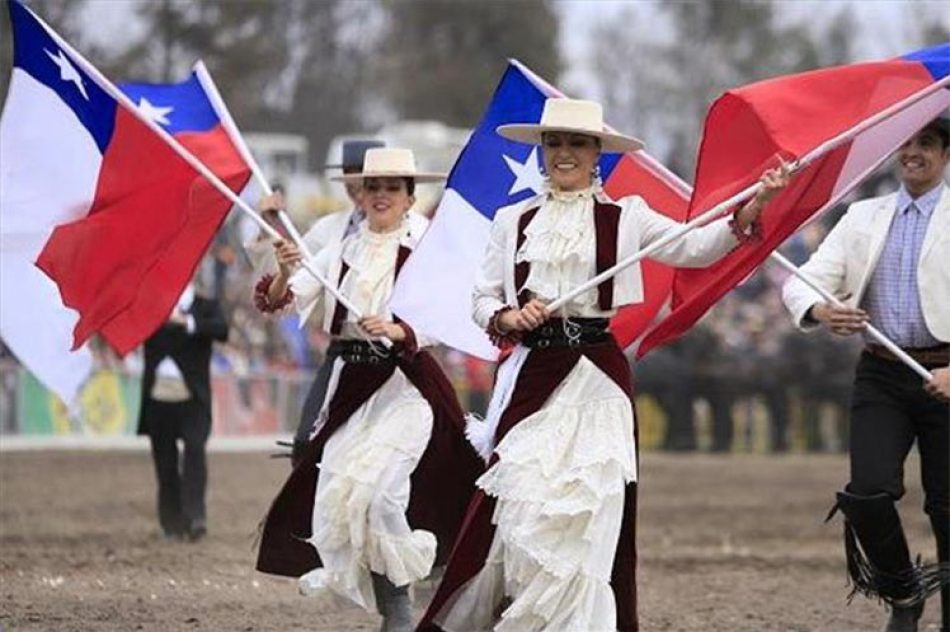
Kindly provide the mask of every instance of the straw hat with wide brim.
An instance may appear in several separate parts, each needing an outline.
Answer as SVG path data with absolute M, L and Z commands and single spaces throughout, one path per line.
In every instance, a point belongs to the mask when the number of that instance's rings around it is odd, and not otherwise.
M 361 181 L 368 178 L 385 178 L 389 177 L 406 178 L 411 178 L 418 183 L 426 183 L 445 181 L 446 175 L 439 173 L 417 171 L 413 152 L 408 149 L 386 148 L 371 148 L 366 151 L 363 166 L 363 171 L 360 173 L 344 174 L 331 177 L 330 180 L 348 182 Z
M 577 133 L 595 137 L 601 140 L 601 150 L 606 153 L 623 153 L 635 151 L 644 148 L 644 143 L 636 138 L 609 131 L 603 124 L 603 111 L 600 104 L 592 101 L 562 98 L 548 98 L 545 102 L 540 123 L 506 124 L 496 128 L 497 133 L 507 139 L 529 144 L 542 145 L 542 133 L 551 131 Z

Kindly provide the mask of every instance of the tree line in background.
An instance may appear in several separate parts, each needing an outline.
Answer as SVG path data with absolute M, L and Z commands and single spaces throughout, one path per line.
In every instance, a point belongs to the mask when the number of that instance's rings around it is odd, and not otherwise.
M 241 127 L 246 130 L 297 133 L 310 140 L 311 164 L 320 165 L 329 141 L 337 134 L 375 128 L 393 119 L 437 119 L 454 126 L 474 127 L 509 57 L 517 58 L 555 84 L 569 65 L 561 52 L 564 32 L 578 26 L 565 22 L 556 2 L 545 0 L 498 2 L 427 0 L 380 0 L 372 2 L 341 0 L 150 0 L 126 9 L 138 35 L 120 49 L 93 43 L 105 40 L 82 15 L 95 0 L 26 0 L 33 8 L 115 80 L 174 81 L 183 79 L 195 59 L 204 59 Z M 764 78 L 853 60 L 859 28 L 850 7 L 821 15 L 821 21 L 789 22 L 781 4 L 716 0 L 702 3 L 633 3 L 597 22 L 588 35 L 590 78 L 614 126 L 646 138 L 654 154 L 689 181 L 706 108 L 724 89 Z M 950 40 L 948 19 L 922 5 L 909 18 L 911 47 Z M 4 15 L 0 54 L 0 94 L 5 94 L 10 65 L 9 26 Z
M 338 134 L 375 128 L 391 119 L 437 119 L 454 126 L 474 126 L 510 56 L 519 58 L 544 75 L 557 79 L 561 69 L 557 14 L 548 0 L 520 0 L 516 2 L 450 2 L 419 0 L 409 1 L 353 2 L 346 0 L 204 0 L 198 1 L 158 0 L 137 3 L 129 15 L 139 21 L 140 36 L 120 51 L 91 45 L 90 34 L 82 31 L 80 17 L 90 0 L 27 0 L 30 5 L 113 79 L 164 82 L 185 79 L 192 63 L 200 58 L 205 61 L 235 118 L 244 130 L 297 133 L 309 138 L 312 164 L 320 164 L 331 139 Z M 4 47 L 4 68 L 9 68 L 9 44 Z
M 779 75 L 854 62 L 861 28 L 851 5 L 836 11 L 819 3 L 812 4 L 815 13 L 805 21 L 789 21 L 783 3 L 712 0 L 708 2 L 667 2 L 652 11 L 638 2 L 627 5 L 615 19 L 600 22 L 592 31 L 592 70 L 601 80 L 602 100 L 615 125 L 633 131 L 645 139 L 652 152 L 681 177 L 691 181 L 706 109 L 722 92 L 730 88 Z M 904 38 L 910 50 L 950 40 L 950 17 L 938 7 L 921 3 L 908 16 Z M 632 31 L 640 32 L 642 37 L 629 37 Z M 646 21 L 664 23 L 644 26 Z

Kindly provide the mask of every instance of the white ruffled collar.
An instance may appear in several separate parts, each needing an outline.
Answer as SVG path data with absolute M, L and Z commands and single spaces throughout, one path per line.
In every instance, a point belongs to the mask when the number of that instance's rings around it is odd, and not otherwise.
M 566 203 L 589 198 L 599 198 L 603 193 L 602 183 L 599 177 L 594 179 L 591 185 L 588 187 L 574 191 L 564 191 L 553 187 L 549 178 L 545 179 L 542 193 L 546 198 L 557 202 Z
M 368 221 L 364 221 L 360 222 L 357 233 L 361 239 L 373 244 L 380 244 L 388 242 L 392 240 L 399 240 L 407 234 L 408 226 L 408 222 L 404 216 L 400 221 L 399 225 L 387 232 L 376 232 L 371 229 Z
M 408 222 L 404 219 L 396 229 L 386 232 L 375 232 L 370 229 L 368 222 L 362 222 L 357 231 L 345 243 L 343 249 L 343 259 L 351 270 L 357 271 L 375 280 L 386 274 L 395 264 L 396 253 L 408 231 Z

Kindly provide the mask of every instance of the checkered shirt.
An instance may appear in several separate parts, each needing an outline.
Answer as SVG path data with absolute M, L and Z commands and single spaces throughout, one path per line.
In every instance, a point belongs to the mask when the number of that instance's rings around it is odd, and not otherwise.
M 921 309 L 917 273 L 921 250 L 928 225 L 945 187 L 942 183 L 914 200 L 902 185 L 898 195 L 896 210 L 879 260 L 871 278 L 862 306 L 869 314 L 871 324 L 899 346 L 905 348 L 925 348 L 941 344 L 928 329 Z

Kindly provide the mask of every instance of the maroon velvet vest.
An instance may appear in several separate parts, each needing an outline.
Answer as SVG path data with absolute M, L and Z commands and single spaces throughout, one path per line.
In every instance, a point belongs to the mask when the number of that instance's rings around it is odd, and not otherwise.
M 345 306 L 338 301 L 335 307 L 330 330 L 331 335 L 339 335 L 348 311 Z M 404 264 L 412 250 L 406 246 L 400 244 L 397 254 L 395 268 L 395 278 L 397 278 Z M 337 283 L 338 288 L 350 268 L 344 260 L 341 264 L 340 274 Z M 394 322 L 400 322 L 399 318 L 394 315 Z
M 596 245 L 596 273 L 599 274 L 617 263 L 619 222 L 621 210 L 618 205 L 601 203 L 595 198 L 593 207 Z M 531 262 L 523 261 L 515 264 L 514 278 L 519 308 L 523 307 L 529 300 L 528 291 L 523 287 L 529 275 Z M 613 307 L 613 277 L 604 281 L 597 286 L 599 309 L 606 311 Z M 516 252 L 521 248 L 526 237 L 525 230 L 537 213 L 540 207 L 535 207 L 523 213 L 519 219 L 516 246 Z

